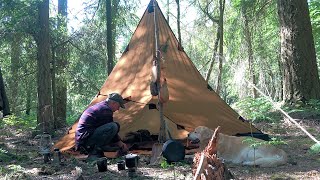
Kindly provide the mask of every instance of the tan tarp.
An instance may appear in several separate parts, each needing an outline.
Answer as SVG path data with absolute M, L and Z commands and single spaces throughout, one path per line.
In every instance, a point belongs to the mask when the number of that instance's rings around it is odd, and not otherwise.
M 250 127 L 249 123 L 243 122 L 237 118 L 240 116 L 231 108 L 214 92 L 207 89 L 207 85 L 204 79 L 184 51 L 178 50 L 178 42 L 158 6 L 155 9 L 159 31 L 159 38 L 162 51 L 163 61 L 162 78 L 166 77 L 168 85 L 170 97 L 169 101 L 164 104 L 164 113 L 168 128 L 174 138 L 185 138 L 188 132 L 200 125 L 207 126 L 214 130 L 217 126 L 221 126 L 221 132 L 231 135 L 238 133 L 259 132 L 254 127 Z M 147 129 L 153 134 L 158 134 L 160 127 L 160 118 L 158 109 L 149 110 L 146 104 L 151 103 L 157 104 L 157 97 L 152 97 L 149 87 L 152 63 L 155 56 L 155 47 L 154 12 L 150 13 L 146 10 L 128 45 L 128 50 L 124 52 L 112 72 L 103 85 L 96 98 L 92 99 L 91 105 L 106 99 L 108 94 L 114 92 L 118 92 L 124 97 L 130 96 L 133 101 L 126 104 L 126 109 L 122 109 L 115 113 L 115 120 L 121 124 L 120 137 L 131 131 L 136 131 L 140 129 Z M 77 123 L 75 123 L 69 133 L 54 145 L 62 150 L 70 149 L 74 144 L 74 133 Z M 183 126 L 186 130 L 177 130 L 177 125 Z

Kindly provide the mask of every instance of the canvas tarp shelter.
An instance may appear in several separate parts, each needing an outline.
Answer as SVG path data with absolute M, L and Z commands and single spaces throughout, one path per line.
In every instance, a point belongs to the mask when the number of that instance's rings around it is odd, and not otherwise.
M 132 101 L 125 104 L 126 109 L 121 109 L 114 114 L 114 119 L 121 124 L 120 136 L 122 137 L 129 132 L 134 132 L 140 129 L 147 129 L 153 134 L 158 134 L 160 127 L 160 120 L 159 111 L 155 109 L 149 110 L 148 105 L 150 103 L 157 104 L 157 97 L 153 97 L 150 92 L 150 78 L 152 63 L 155 56 L 155 38 L 154 11 L 156 14 L 156 21 L 159 32 L 159 37 L 163 62 L 162 77 L 166 77 L 168 85 L 170 97 L 169 101 L 164 104 L 163 110 L 167 125 L 173 137 L 181 139 L 187 137 L 188 131 L 192 131 L 196 127 L 202 125 L 214 129 L 218 126 L 221 126 L 221 132 L 226 134 L 233 135 L 238 133 L 259 132 L 256 128 L 251 127 L 249 123 L 239 120 L 239 115 L 230 107 L 214 92 L 207 89 L 207 84 L 192 62 L 184 51 L 178 48 L 179 44 L 175 36 L 164 17 L 160 9 L 157 4 L 153 12 L 148 12 L 148 7 L 145 12 L 136 29 L 125 51 L 97 95 L 92 101 L 89 106 L 106 99 L 108 94 L 115 92 L 121 94 L 124 98 L 131 96 Z M 62 150 L 70 149 L 74 144 L 74 134 L 77 124 L 76 122 L 66 135 L 54 145 Z M 184 128 L 178 130 L 177 125 Z

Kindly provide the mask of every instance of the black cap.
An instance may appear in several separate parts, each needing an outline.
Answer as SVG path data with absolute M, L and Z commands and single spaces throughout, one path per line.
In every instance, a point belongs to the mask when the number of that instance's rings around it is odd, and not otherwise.
M 109 98 L 108 99 L 112 100 L 119 103 L 121 108 L 125 109 L 124 102 L 124 101 L 121 95 L 117 93 L 111 93 L 110 95 L 109 93 Z

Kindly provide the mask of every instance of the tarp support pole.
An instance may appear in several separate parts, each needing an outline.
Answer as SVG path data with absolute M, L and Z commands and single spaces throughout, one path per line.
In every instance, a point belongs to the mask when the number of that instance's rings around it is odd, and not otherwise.
M 163 104 L 160 100 L 160 85 L 161 70 L 160 65 L 161 64 L 160 60 L 161 60 L 159 48 L 159 31 L 157 23 L 157 8 L 154 8 L 158 5 L 157 4 L 156 0 L 153 1 L 154 13 L 154 20 L 155 38 L 155 49 L 157 65 L 157 79 L 158 87 L 157 85 L 158 91 L 158 102 L 159 106 L 160 122 L 160 129 L 158 139 L 159 143 L 164 143 L 166 140 L 165 131 L 166 133 L 165 124 L 163 113 Z

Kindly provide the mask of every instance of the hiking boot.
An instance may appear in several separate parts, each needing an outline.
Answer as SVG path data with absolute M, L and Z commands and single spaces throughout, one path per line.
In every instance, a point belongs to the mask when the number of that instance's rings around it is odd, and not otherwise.
M 117 152 L 116 157 L 120 157 L 125 155 L 129 152 L 124 151 L 122 150 L 124 149 L 119 149 Z
M 91 151 L 88 156 L 86 160 L 88 162 L 96 161 L 96 160 L 100 158 L 105 157 L 103 151 L 101 151 L 94 149 L 96 150 Z
M 80 145 L 77 149 L 76 147 L 76 151 L 80 152 L 80 154 L 83 154 L 88 155 L 89 154 L 88 151 L 85 147 L 81 146 Z
M 114 152 L 120 149 L 120 147 L 116 146 L 104 145 L 106 146 L 98 147 L 104 152 Z

